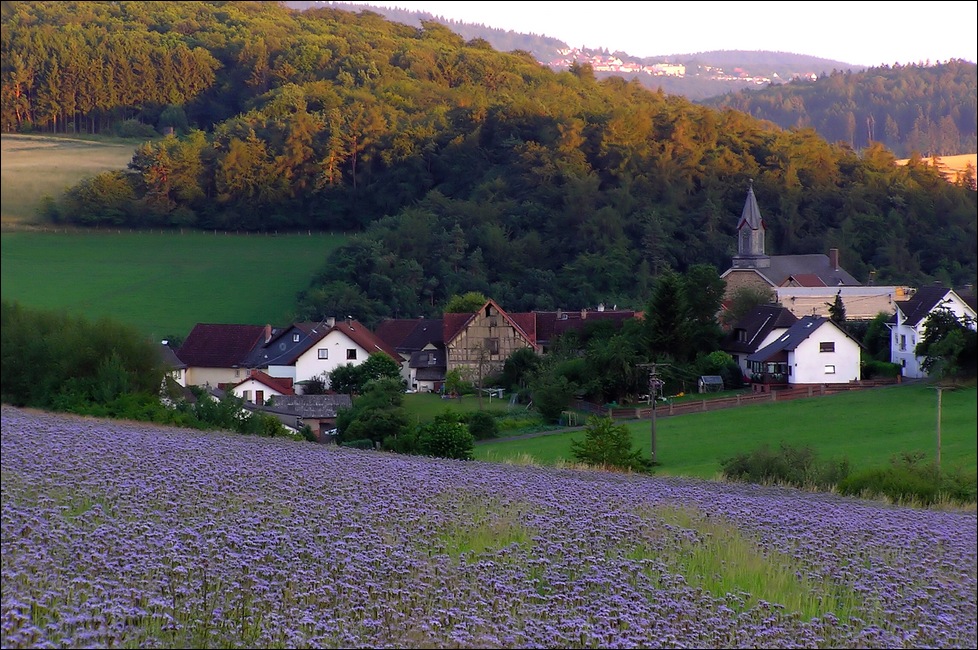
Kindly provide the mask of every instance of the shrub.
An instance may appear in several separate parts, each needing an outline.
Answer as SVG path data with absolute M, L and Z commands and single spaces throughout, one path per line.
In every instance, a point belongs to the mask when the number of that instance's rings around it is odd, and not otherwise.
M 897 377 L 901 372 L 901 365 L 893 363 L 875 360 L 865 360 L 862 364 L 861 373 L 862 379 L 871 379 L 875 377 Z
M 584 440 L 571 440 L 571 450 L 577 460 L 590 464 L 605 467 L 615 467 L 637 471 L 648 471 L 651 467 L 651 460 L 642 457 L 640 451 L 632 449 L 631 435 L 625 425 L 616 423 L 609 417 L 592 416 L 587 422 Z
M 366 438 L 360 438 L 343 442 L 340 446 L 359 449 L 375 449 L 375 444 L 373 440 Z
M 463 423 L 436 419 L 435 421 L 422 426 L 418 433 L 417 439 L 418 443 L 417 447 L 418 453 L 423 455 L 464 460 L 471 460 L 473 456 L 473 448 L 474 438 Z
M 922 463 L 923 454 L 919 452 L 911 454 L 905 453 L 892 459 L 889 467 L 866 470 L 849 477 L 838 485 L 840 493 L 853 496 L 886 497 L 896 502 L 915 502 L 925 505 L 931 505 L 946 499 L 963 503 L 975 503 L 978 482 L 974 473 L 968 474 L 958 469 L 943 474 L 939 472 L 935 463 Z
M 816 487 L 822 489 L 830 488 L 849 475 L 849 463 L 847 459 L 836 461 L 818 461 L 815 451 L 809 447 L 796 448 L 783 443 L 776 452 L 765 445 L 749 453 L 743 453 L 721 461 L 721 470 L 724 477 L 729 480 L 762 484 L 785 484 L 797 487 Z
M 476 411 L 468 414 L 465 419 L 469 432 L 475 440 L 483 440 L 493 438 L 498 434 L 499 426 L 497 419 L 492 415 L 485 411 Z

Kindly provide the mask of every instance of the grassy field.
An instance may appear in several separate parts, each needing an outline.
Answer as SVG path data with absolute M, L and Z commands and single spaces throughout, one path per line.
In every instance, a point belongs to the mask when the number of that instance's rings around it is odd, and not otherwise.
M 57 197 L 66 189 L 83 179 L 103 171 L 126 169 L 139 142 L 104 139 L 92 140 L 63 137 L 3 134 L 0 138 L 0 154 L 0 221 L 5 225 L 29 223 L 35 220 L 41 200 L 45 195 Z
M 721 460 L 766 445 L 776 449 L 782 442 L 797 447 L 809 446 L 816 450 L 820 458 L 848 458 L 854 469 L 886 466 L 893 456 L 902 452 L 922 451 L 930 462 L 936 455 L 937 398 L 935 389 L 923 383 L 868 390 L 821 397 L 656 419 L 657 451 L 661 465 L 655 470 L 659 475 L 717 478 Z M 976 399 L 978 392 L 974 386 L 942 393 L 942 467 L 947 470 L 958 466 L 974 473 L 978 465 Z M 573 460 L 570 445 L 572 439 L 583 439 L 582 431 L 570 431 L 543 436 L 509 441 L 497 441 L 475 446 L 476 459 L 496 461 L 524 461 L 528 458 L 540 464 L 550 465 Z M 626 421 L 635 445 L 647 456 L 651 448 L 650 420 Z
M 18 231 L 4 231 L 0 236 L 3 264 L 0 273 L 0 289 L 4 298 L 34 308 L 61 310 L 93 319 L 105 317 L 133 326 L 151 337 L 186 336 L 197 322 L 283 325 L 290 321 L 298 291 L 306 287 L 311 276 L 323 263 L 327 254 L 346 239 L 338 235 L 250 235 L 106 232 L 62 233 Z

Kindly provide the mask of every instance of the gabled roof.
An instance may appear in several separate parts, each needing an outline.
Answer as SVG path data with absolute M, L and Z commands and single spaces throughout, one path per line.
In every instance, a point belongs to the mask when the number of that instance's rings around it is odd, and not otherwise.
M 351 396 L 343 394 L 328 394 L 326 395 L 286 395 L 276 396 L 273 401 L 275 409 L 296 414 L 303 418 L 336 418 L 339 409 L 352 407 Z
M 266 327 L 257 325 L 215 324 L 198 323 L 192 330 L 178 351 L 177 356 L 189 367 L 227 368 L 236 367 L 247 367 L 246 360 L 254 347 L 264 342 Z
M 828 317 L 807 316 L 800 319 L 773 342 L 755 353 L 748 356 L 746 360 L 751 361 L 766 362 L 781 351 L 793 351 L 816 331 L 823 326 L 834 327 L 843 333 L 861 347 L 861 345 L 847 333 L 836 325 Z
M 453 341 L 480 312 L 491 306 L 528 342 L 535 348 L 537 347 L 535 336 L 531 336 L 522 325 L 515 320 L 493 300 L 489 299 L 477 311 L 469 313 L 445 313 L 443 319 L 443 341 L 447 345 Z M 530 322 L 524 322 L 525 325 L 530 326 Z
M 758 347 L 773 330 L 779 328 L 789 328 L 797 322 L 798 318 L 788 309 L 777 305 L 761 305 L 754 308 L 742 317 L 725 336 L 721 348 L 729 351 L 748 354 L 757 351 Z M 741 330 L 745 333 L 742 338 L 737 330 Z
M 905 301 L 897 303 L 897 307 L 904 315 L 904 324 L 915 328 L 939 304 L 953 291 L 948 288 L 931 286 L 918 289 L 912 297 Z
M 828 255 L 822 254 L 807 254 L 805 255 L 787 255 L 769 256 L 770 266 L 762 268 L 731 268 L 721 274 L 721 278 L 725 278 L 733 272 L 753 272 L 760 276 L 773 287 L 781 286 L 789 277 L 812 276 L 817 277 L 821 285 L 805 285 L 830 287 L 845 286 L 862 286 L 860 282 L 842 268 L 833 266 Z
M 256 381 L 278 392 L 288 395 L 295 394 L 292 385 L 294 381 L 290 378 L 273 377 L 262 371 L 252 369 L 248 377 L 237 383 L 232 386 L 233 388 L 252 380 Z
M 341 322 L 337 322 L 329 331 L 337 331 L 344 334 L 356 343 L 369 354 L 377 352 L 382 352 L 386 354 L 394 360 L 400 363 L 402 359 L 397 351 L 378 337 L 371 331 L 359 322 L 355 320 L 346 320 Z

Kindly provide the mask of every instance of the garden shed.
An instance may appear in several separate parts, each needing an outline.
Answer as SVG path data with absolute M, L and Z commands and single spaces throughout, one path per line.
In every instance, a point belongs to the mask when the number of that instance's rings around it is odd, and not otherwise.
M 704 375 L 699 377 L 698 382 L 698 393 L 721 392 L 724 388 L 724 383 L 722 377 L 717 375 Z

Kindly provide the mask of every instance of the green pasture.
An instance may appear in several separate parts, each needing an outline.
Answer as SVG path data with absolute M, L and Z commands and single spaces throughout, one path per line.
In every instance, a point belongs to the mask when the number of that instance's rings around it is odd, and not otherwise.
M 284 325 L 291 321 L 297 293 L 304 288 L 330 252 L 344 241 L 346 236 L 318 234 L 246 235 L 204 233 L 103 231 L 65 232 L 4 231 L 0 236 L 2 263 L 0 289 L 4 299 L 39 309 L 59 310 L 91 319 L 106 317 L 134 327 L 151 337 L 186 336 L 197 322 Z
M 87 178 L 104 171 L 125 169 L 141 141 L 100 138 L 87 139 L 49 136 L 3 134 L 0 141 L 0 220 L 4 225 L 28 223 L 36 220 L 41 201 L 46 195 L 56 199 L 68 188 Z
M 931 384 L 908 384 L 790 401 L 744 406 L 703 413 L 657 418 L 656 433 L 659 475 L 718 478 L 721 460 L 766 444 L 775 449 L 783 443 L 798 447 L 812 447 L 822 459 L 847 457 L 855 470 L 886 466 L 894 455 L 904 452 L 924 452 L 926 461 L 934 461 L 937 448 L 937 392 Z M 971 387 L 943 391 L 941 415 L 941 465 L 945 470 L 959 467 L 972 473 L 978 468 L 976 397 L 978 389 Z M 570 441 L 584 437 L 579 429 L 524 439 L 494 441 L 475 446 L 475 459 L 488 461 L 533 462 L 544 465 L 574 461 Z M 651 420 L 624 421 L 636 446 L 648 457 L 651 449 Z

